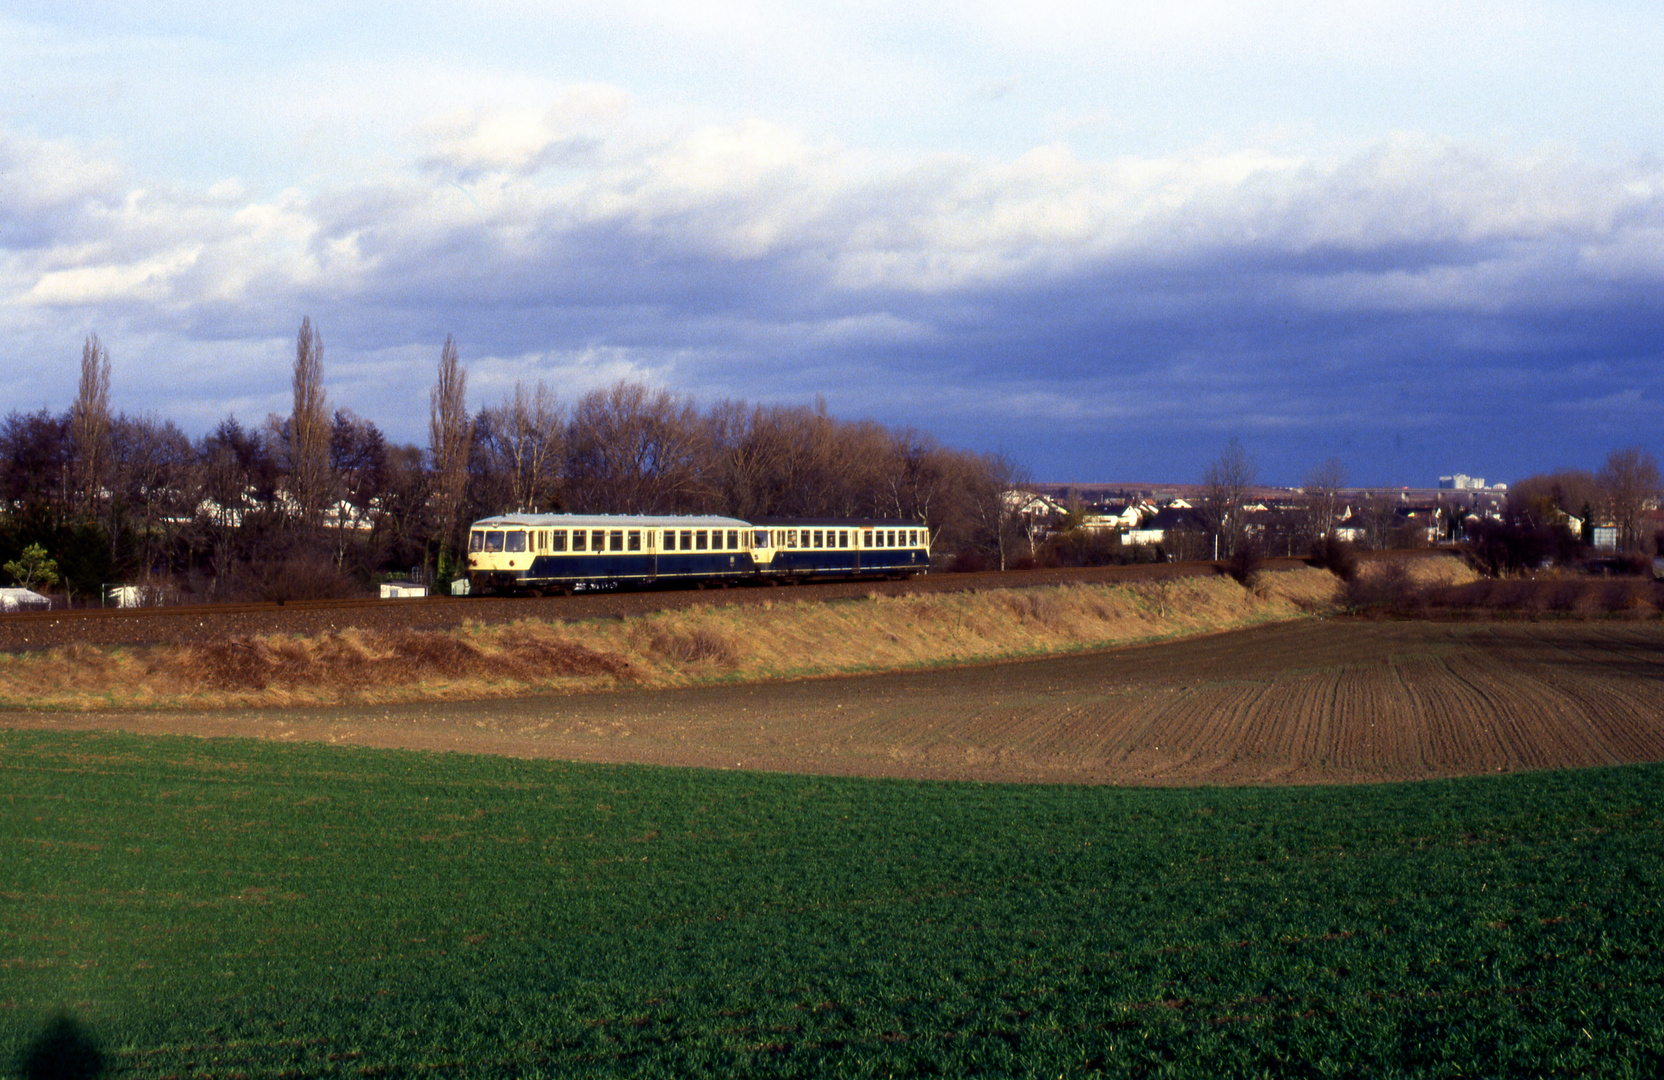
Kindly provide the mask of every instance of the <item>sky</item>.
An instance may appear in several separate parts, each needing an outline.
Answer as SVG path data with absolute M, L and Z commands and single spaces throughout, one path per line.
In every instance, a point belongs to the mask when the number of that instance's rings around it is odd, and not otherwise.
M 1502 482 L 1561 467 L 1596 469 L 1610 450 L 1635 444 L 1664 457 L 1664 50 L 1664 13 L 1643 2 L 1255 2 L 659 3 L 646 0 L 71 4 L 10 0 L 0 23 L 0 411 L 68 408 L 88 333 L 110 350 L 113 409 L 170 419 L 199 436 L 230 414 L 249 422 L 288 412 L 295 336 L 304 315 L 321 331 L 328 401 L 373 420 L 397 441 L 425 443 L 430 389 L 445 336 L 456 339 L 475 409 L 543 380 L 567 403 L 622 378 L 715 402 L 813 405 L 1014 459 L 1040 481 L 1192 483 L 1235 437 L 1267 483 L 1294 485 L 1331 457 L 1360 484 L 1426 486 L 1455 471 Z

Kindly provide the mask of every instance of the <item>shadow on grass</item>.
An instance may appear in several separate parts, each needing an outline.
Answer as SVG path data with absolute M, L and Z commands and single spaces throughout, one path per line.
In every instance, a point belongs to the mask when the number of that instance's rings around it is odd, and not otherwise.
M 103 1055 L 94 1036 L 67 1013 L 60 1011 L 54 1015 L 25 1051 L 19 1063 L 18 1073 L 27 1080 L 88 1080 L 103 1074 L 105 1065 Z

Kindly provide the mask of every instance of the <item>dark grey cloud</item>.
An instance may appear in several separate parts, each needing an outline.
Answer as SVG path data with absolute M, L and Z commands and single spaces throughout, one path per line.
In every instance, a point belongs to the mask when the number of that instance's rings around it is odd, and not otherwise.
M 1657 169 L 1502 159 L 1431 143 L 1394 143 L 1335 165 L 1227 158 L 1090 164 L 1055 149 L 995 166 L 956 156 L 887 166 L 858 154 L 801 144 L 773 129 L 740 129 L 628 144 L 585 135 L 583 145 L 535 125 L 499 157 L 469 128 L 407 175 L 379 182 L 255 195 L 232 186 L 198 194 L 137 188 L 119 169 L 51 144 L 0 143 L 0 215 L 0 325 L 25 363 L 0 380 L 10 402 L 68 401 L 81 334 L 98 329 L 116 357 L 117 404 L 203 424 L 217 413 L 283 408 L 294 327 L 305 313 L 323 330 L 331 395 L 406 439 L 421 439 L 433 362 L 446 333 L 456 335 L 480 396 L 541 377 L 569 398 L 614 377 L 644 378 L 702 397 L 804 402 L 822 394 L 836 414 L 929 429 L 949 443 L 1019 455 L 1042 477 L 1192 480 L 1230 436 L 1244 439 L 1269 479 L 1293 483 L 1317 460 L 1340 455 L 1361 480 L 1421 483 L 1455 470 L 1502 479 L 1564 464 L 1591 465 L 1612 446 L 1657 439 L 1664 422 L 1664 197 Z M 42 157 L 71 179 L 49 197 L 33 194 Z

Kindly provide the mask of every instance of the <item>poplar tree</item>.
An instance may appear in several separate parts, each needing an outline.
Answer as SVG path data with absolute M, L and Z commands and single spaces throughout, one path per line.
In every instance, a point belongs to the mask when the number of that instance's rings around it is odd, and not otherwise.
M 109 409 L 110 366 L 109 355 L 96 334 L 89 334 L 84 343 L 78 394 L 70 413 L 71 437 L 74 456 L 79 508 L 90 517 L 104 485 L 111 428 Z
M 293 494 L 299 505 L 303 524 L 309 529 L 316 526 L 329 493 L 329 450 L 330 426 L 322 380 L 323 341 L 308 317 L 304 317 L 298 334 L 293 374 L 293 410 L 289 433 L 289 453 Z
M 439 362 L 436 382 L 430 393 L 430 446 L 431 466 L 434 473 L 439 547 L 442 566 L 454 551 L 454 539 L 466 481 L 472 437 L 472 426 L 466 403 L 466 371 L 460 364 L 457 348 L 451 336 L 447 335 Z

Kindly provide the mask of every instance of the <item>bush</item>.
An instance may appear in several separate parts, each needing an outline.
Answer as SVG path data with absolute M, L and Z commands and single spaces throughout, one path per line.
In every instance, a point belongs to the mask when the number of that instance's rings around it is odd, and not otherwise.
M 1246 589 L 1254 589 L 1259 581 L 1263 560 L 1257 543 L 1248 539 L 1241 539 L 1226 563 L 1226 573 Z
M 1074 529 L 1051 536 L 1039 550 L 1035 565 L 1048 568 L 1065 568 L 1121 565 L 1164 561 L 1159 549 L 1144 545 L 1125 545 L 1114 531 Z
M 953 573 L 977 573 L 986 571 L 990 569 L 990 560 L 987 554 L 978 548 L 965 548 L 956 553 L 949 562 L 946 568 L 946 572 Z
M 1342 603 L 1352 611 L 1405 612 L 1421 606 L 1425 599 L 1401 560 L 1386 560 L 1373 565 L 1370 573 L 1358 573 L 1344 583 L 1342 590 Z
M 1314 542 L 1311 548 L 1308 561 L 1312 566 L 1328 570 L 1343 582 L 1350 582 L 1356 577 L 1358 570 L 1358 557 L 1353 547 L 1331 534 Z
M 364 595 L 366 590 L 338 571 L 332 560 L 325 555 L 294 552 L 264 567 L 254 563 L 240 564 L 229 573 L 223 587 L 223 595 L 229 600 L 275 602 L 341 599 Z

